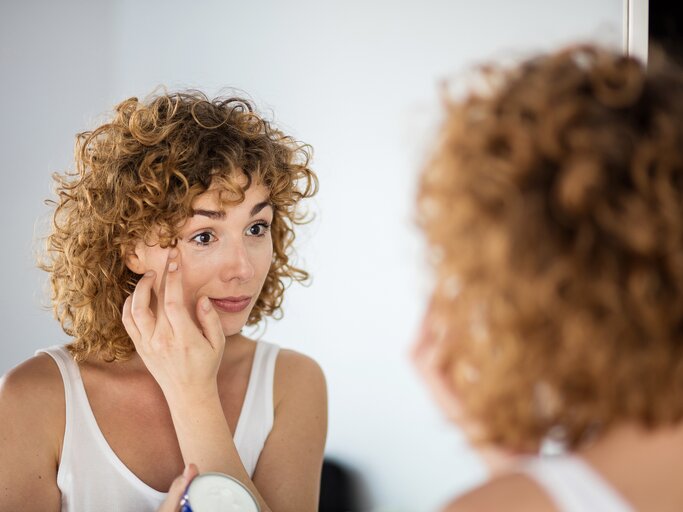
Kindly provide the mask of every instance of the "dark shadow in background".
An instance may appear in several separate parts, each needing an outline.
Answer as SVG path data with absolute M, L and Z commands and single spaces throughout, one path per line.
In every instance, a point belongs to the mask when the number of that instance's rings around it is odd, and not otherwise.
M 679 0 L 649 0 L 648 27 L 648 37 L 649 53 L 651 53 L 655 45 L 663 50 L 680 65 L 683 65 L 683 3 Z
M 321 480 L 321 486 L 319 512 L 364 512 L 370 510 L 371 506 L 367 489 L 359 473 L 345 465 L 333 459 L 325 458 L 323 464 Z

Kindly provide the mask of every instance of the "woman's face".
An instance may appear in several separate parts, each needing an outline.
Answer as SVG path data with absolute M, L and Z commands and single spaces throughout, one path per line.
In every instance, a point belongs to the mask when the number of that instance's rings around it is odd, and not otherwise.
M 192 206 L 194 213 L 181 228 L 177 246 L 181 271 L 185 305 L 196 323 L 196 302 L 203 296 L 208 296 L 219 315 L 224 334 L 228 336 L 238 333 L 245 324 L 262 288 L 271 264 L 273 251 L 270 228 L 273 218 L 273 209 L 269 202 L 269 189 L 262 185 L 253 184 L 245 192 L 245 200 L 239 205 L 222 207 L 219 198 L 220 189 L 212 186 L 204 193 L 197 197 Z M 152 269 L 156 272 L 152 310 L 156 308 L 170 248 L 162 248 L 158 245 L 149 246 L 140 241 L 128 258 L 128 268 L 139 274 Z

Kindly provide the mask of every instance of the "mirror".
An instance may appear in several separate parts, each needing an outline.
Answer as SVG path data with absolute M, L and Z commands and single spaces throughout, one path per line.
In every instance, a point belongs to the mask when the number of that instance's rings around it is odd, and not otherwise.
M 297 237 L 298 262 L 314 276 L 310 287 L 292 286 L 286 293 L 282 321 L 269 320 L 257 335 L 317 359 L 326 374 L 329 391 L 329 430 L 326 454 L 353 470 L 363 484 L 367 509 L 400 511 L 429 510 L 485 477 L 483 468 L 456 431 L 439 414 L 408 360 L 407 352 L 415 336 L 430 287 L 419 236 L 413 221 L 416 177 L 439 119 L 439 82 L 487 59 L 517 57 L 586 38 L 616 47 L 623 45 L 624 8 L 621 0 L 499 1 L 314 2 L 305 0 L 254 2 L 201 1 L 192 8 L 179 1 L 10 3 L 0 6 L 0 33 L 4 75 L 2 157 L 6 186 L 0 206 L 5 223 L 2 275 L 2 319 L 6 338 L 0 349 L 0 374 L 41 348 L 68 340 L 41 305 L 45 303 L 45 276 L 34 268 L 33 240 L 48 210 L 41 203 L 50 193 L 50 173 L 70 168 L 74 133 L 93 127 L 116 103 L 130 96 L 143 97 L 161 85 L 174 89 L 198 88 L 213 96 L 232 87 L 246 92 L 273 123 L 314 147 L 313 166 L 320 178 L 320 193 L 308 205 L 315 218 Z

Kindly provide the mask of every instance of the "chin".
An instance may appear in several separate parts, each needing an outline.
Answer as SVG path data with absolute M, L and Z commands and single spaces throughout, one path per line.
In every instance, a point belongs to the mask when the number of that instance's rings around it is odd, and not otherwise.
M 222 326 L 224 335 L 227 337 L 239 334 L 244 327 L 246 322 L 242 322 L 238 323 L 232 322 L 228 323 L 223 321 Z
M 226 312 L 218 311 L 219 316 L 224 336 L 229 337 L 240 333 L 247 323 L 253 307 L 248 307 L 239 312 L 230 313 Z

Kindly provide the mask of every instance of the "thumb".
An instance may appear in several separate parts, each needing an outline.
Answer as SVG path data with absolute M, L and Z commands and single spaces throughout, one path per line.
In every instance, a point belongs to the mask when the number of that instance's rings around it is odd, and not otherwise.
M 174 479 L 169 490 L 167 497 L 160 507 L 157 512 L 178 512 L 180 505 L 180 501 L 187 487 L 192 480 L 199 473 L 195 464 L 188 464 L 185 468 L 182 474 Z
M 209 298 L 205 296 L 200 299 L 197 303 L 197 316 L 204 335 L 215 349 L 223 349 L 225 342 L 225 337 L 218 313 L 215 310 Z

